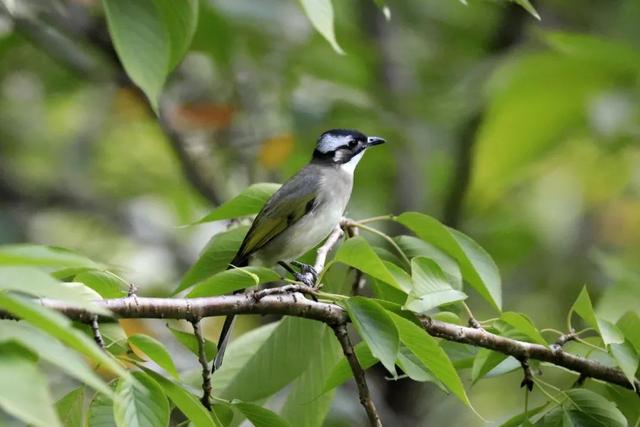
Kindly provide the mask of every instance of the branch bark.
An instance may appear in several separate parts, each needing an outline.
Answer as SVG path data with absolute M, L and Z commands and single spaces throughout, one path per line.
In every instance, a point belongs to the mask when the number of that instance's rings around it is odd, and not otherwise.
M 198 345 L 198 360 L 202 369 L 202 386 L 203 394 L 200 400 L 207 410 L 211 411 L 211 396 L 212 390 L 211 379 L 211 375 L 206 356 L 205 347 L 205 339 L 202 333 L 200 323 L 200 319 L 192 319 L 191 322 Z
M 323 322 L 332 327 L 344 324 L 349 321 L 346 311 L 336 304 L 325 302 L 318 302 L 305 298 L 299 291 L 290 294 L 268 295 L 256 299 L 254 292 L 243 294 L 188 299 L 184 298 L 164 298 L 130 297 L 96 301 L 95 304 L 111 311 L 113 318 L 191 319 L 236 314 L 285 315 L 307 318 Z M 421 326 L 432 336 L 447 340 L 489 349 L 514 357 L 519 360 L 526 358 L 546 362 L 575 372 L 584 376 L 633 389 L 622 371 L 567 352 L 557 346 L 547 346 L 506 338 L 483 330 L 447 323 L 424 316 L 420 318 Z M 42 298 L 41 305 L 57 311 L 74 320 L 89 322 L 94 318 L 94 314 L 63 301 Z M 10 313 L 0 313 L 0 318 L 14 318 Z M 635 379 L 635 388 L 640 391 L 640 381 Z
M 341 324 L 333 327 L 334 332 L 338 340 L 342 347 L 345 356 L 352 370 L 359 393 L 360 402 L 366 411 L 371 427 L 383 427 L 374 403 L 371 397 L 366 380 L 365 373 L 356 356 L 351 342 L 348 335 L 346 324 Z

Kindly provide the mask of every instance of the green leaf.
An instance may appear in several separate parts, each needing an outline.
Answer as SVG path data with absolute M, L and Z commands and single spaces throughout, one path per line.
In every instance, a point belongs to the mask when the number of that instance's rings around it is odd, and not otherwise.
M 611 344 L 609 347 L 609 351 L 612 356 L 631 384 L 633 384 L 636 378 L 636 374 L 640 361 L 638 355 L 631 344 L 627 340 L 622 344 Z
M 56 402 L 56 409 L 62 423 L 66 427 L 83 427 L 84 423 L 84 415 L 83 411 L 84 407 L 84 387 L 80 387 L 74 390 L 73 390 Z
M 26 423 L 39 427 L 57 427 L 62 425 L 58 417 L 44 377 L 38 370 L 35 362 L 28 351 L 18 344 L 12 343 L 2 343 L 0 347 L 0 408 L 7 413 Z
M 155 0 L 158 7 L 169 36 L 170 44 L 170 50 L 169 71 L 173 70 L 181 61 L 188 50 L 196 30 L 198 19 L 198 0 L 182 0 L 178 1 L 172 0 Z
M 159 96 L 168 74 L 171 52 L 171 48 L 168 35 L 155 1 L 151 0 L 144 0 L 132 2 L 127 0 L 103 0 L 109 31 L 116 51 L 128 75 L 145 93 L 154 109 L 157 110 Z
M 224 203 L 195 223 L 201 223 L 241 217 L 256 214 L 260 211 L 268 199 L 280 188 L 281 184 L 269 183 L 257 183 L 246 188 L 237 196 Z
M 345 357 L 341 357 L 327 375 L 323 389 L 322 388 L 323 393 L 339 386 L 348 380 L 354 377 L 350 367 L 349 363 Z M 372 354 L 370 349 L 364 341 L 362 341 L 354 346 L 354 352 L 362 368 L 365 370 L 376 364 L 379 360 Z
M 401 286 L 397 283 L 393 274 L 389 271 L 384 263 L 378 256 L 366 240 L 362 237 L 358 236 L 353 238 L 347 239 L 339 248 L 334 257 L 334 261 L 343 263 L 359 270 L 377 279 L 385 282 L 401 290 Z
M 630 342 L 633 346 L 637 353 L 640 354 L 640 317 L 633 312 L 627 312 L 619 319 L 616 325 L 623 334 L 626 340 Z
M 281 411 L 281 416 L 291 424 L 297 427 L 322 427 L 325 418 L 330 408 L 333 396 L 332 392 L 325 392 L 324 388 L 325 380 L 342 353 L 341 349 L 331 329 L 323 324 L 319 351 L 312 355 L 307 368 L 298 379 L 294 382 Z
M 20 322 L 10 323 L 5 322 L 0 329 L 0 342 L 13 341 L 19 343 L 30 350 L 44 360 L 55 366 L 69 375 L 103 393 L 107 395 L 112 395 L 111 389 L 95 373 L 77 353 L 69 349 L 53 338 L 26 324 Z
M 62 268 L 76 268 L 80 267 L 93 268 L 101 268 L 101 265 L 83 256 L 74 253 L 66 249 L 57 247 L 31 244 L 12 244 L 0 246 L 0 265 L 19 265 Z
M 192 290 L 187 296 L 190 298 L 211 296 L 228 294 L 234 291 L 251 287 L 266 283 L 275 281 L 280 279 L 280 275 L 270 269 L 263 267 L 244 267 L 240 268 L 235 268 L 219 272 L 208 278 L 196 284 Z
M 131 375 L 138 381 L 133 381 L 122 377 L 118 382 L 116 389 L 116 398 L 113 405 L 113 411 L 115 420 L 118 427 L 159 427 L 168 426 L 169 420 L 169 404 L 165 395 L 159 385 L 146 374 L 142 372 L 135 372 Z
M 226 427 L 231 426 L 233 420 L 235 416 L 234 410 L 233 410 L 231 405 L 225 402 L 221 402 L 216 405 L 214 405 L 212 413 L 219 422 L 222 425 Z
M 340 54 L 344 54 L 344 52 L 337 43 L 334 31 L 334 12 L 331 0 L 299 0 L 306 14 L 314 27 L 331 45 L 336 52 Z
M 396 376 L 395 363 L 398 354 L 400 341 L 397 329 L 389 315 L 379 304 L 369 299 L 362 297 L 353 297 L 346 301 L 346 307 L 353 324 L 360 335 L 370 348 L 372 353 L 385 367 L 392 375 Z
M 159 95 L 169 74 L 185 53 L 191 41 L 197 21 L 197 1 L 193 0 L 172 1 L 168 0 L 143 0 L 132 2 L 125 0 L 103 0 L 110 35 L 117 53 L 129 77 L 141 88 L 148 98 L 153 109 L 157 112 Z
M 225 359 L 220 369 L 216 370 L 212 377 L 212 385 L 215 390 L 222 390 L 228 387 L 233 383 L 235 378 L 251 360 L 254 356 L 265 344 L 271 337 L 281 323 L 273 322 L 256 328 L 230 341 L 227 350 Z
M 409 258 L 422 257 L 430 258 L 436 262 L 447 276 L 447 280 L 455 290 L 462 290 L 462 274 L 458 265 L 457 261 L 438 248 L 431 244 L 413 236 L 401 235 L 394 238 L 398 245 Z
M 87 427 L 117 427 L 114 416 L 113 403 L 110 398 L 100 393 L 96 393 L 90 403 L 88 411 L 87 421 Z
M 0 290 L 19 292 L 36 296 L 62 300 L 73 306 L 86 309 L 94 313 L 106 315 L 110 315 L 110 311 L 97 305 L 93 301 L 101 299 L 100 295 L 91 289 L 80 283 L 68 282 L 60 282 L 42 271 L 32 267 L 18 266 L 20 267 L 0 267 Z
M 472 371 L 471 376 L 472 384 L 475 384 L 478 380 L 482 378 L 507 358 L 507 355 L 487 349 L 481 348 L 477 353 L 473 361 Z
M 179 379 L 179 375 L 170 354 L 169 353 L 161 342 L 149 336 L 141 334 L 129 336 L 128 341 L 139 349 L 174 378 Z
M 534 165 L 544 157 L 561 147 L 564 142 L 574 140 L 565 136 L 573 130 L 582 127 L 586 119 L 587 107 L 592 97 L 618 83 L 621 72 L 626 72 L 632 80 L 634 71 L 622 69 L 611 62 L 594 63 L 585 59 L 551 52 L 515 55 L 495 70 L 487 85 L 490 99 L 477 135 L 472 182 L 469 195 L 474 204 L 486 206 L 499 201 L 504 192 L 530 176 Z M 513 144 L 516 139 L 519 143 Z
M 564 54 L 592 62 L 597 62 L 609 67 L 614 66 L 622 70 L 627 70 L 632 73 L 640 67 L 640 54 L 637 49 L 621 40 L 608 39 L 594 35 L 582 33 L 573 33 L 561 31 L 545 31 L 542 35 L 545 42 L 549 44 L 554 49 Z
M 526 316 L 522 314 L 513 312 L 504 312 L 499 319 L 515 328 L 519 332 L 528 337 L 532 342 L 544 345 L 548 345 L 546 341 L 530 319 Z
M 108 271 L 92 270 L 88 270 L 74 276 L 74 281 L 83 283 L 84 284 L 95 291 L 101 296 L 106 299 L 117 298 L 127 296 L 128 287 L 128 283 L 115 274 Z
M 435 219 L 429 216 L 415 212 L 406 212 L 395 218 L 399 222 L 411 230 L 420 238 L 434 245 L 453 258 L 457 260 L 464 279 L 482 296 L 496 308 L 500 311 L 502 302 L 501 289 L 501 280 L 497 267 L 489 255 L 476 243 L 468 237 L 457 231 L 445 226 Z
M 423 363 L 436 378 L 464 403 L 470 407 L 471 405 L 465 391 L 462 383 L 451 361 L 445 352 L 438 344 L 435 339 L 428 334 L 420 327 L 414 323 L 394 313 L 389 312 L 390 317 L 395 324 L 399 333 L 401 342 Z
M 193 333 L 186 332 L 176 329 L 172 328 L 168 326 L 168 328 L 177 340 L 185 347 L 191 351 L 194 355 L 198 356 L 199 354 L 198 340 Z M 217 348 L 215 343 L 205 338 L 205 353 L 206 357 L 209 362 L 214 358 L 217 353 Z
M 530 409 L 526 412 L 521 413 L 516 415 L 499 426 L 502 427 L 514 427 L 527 426 L 531 424 L 530 418 L 543 411 L 548 405 L 548 403 L 545 403 L 537 407 Z
M 189 392 L 185 390 L 179 385 L 172 381 L 146 368 L 145 372 L 160 385 L 168 397 L 185 416 L 193 423 L 194 427 L 222 427 L 222 425 L 215 422 L 211 415 L 197 398 Z
M 565 392 L 567 397 L 562 406 L 569 421 L 571 426 L 588 426 L 627 427 L 627 421 L 616 405 L 597 393 L 586 389 L 570 389 Z
M 244 335 L 230 344 L 222 367 L 214 373 L 212 380 L 214 389 L 219 391 L 219 396 L 223 398 L 235 398 L 247 401 L 254 401 L 268 397 L 281 389 L 300 375 L 306 368 L 312 355 L 318 351 L 322 328 L 322 324 L 308 319 L 285 317 L 283 320 L 272 326 L 272 330 L 263 327 Z
M 104 352 L 96 345 L 94 341 L 77 329 L 73 328 L 70 320 L 57 312 L 10 295 L 0 292 L 0 308 L 1 308 L 29 323 L 35 327 L 58 339 L 71 348 L 89 357 L 114 373 L 121 376 L 128 377 L 129 373 L 115 360 L 109 355 Z
M 607 345 L 615 343 L 619 344 L 624 342 L 624 337 L 617 327 L 609 322 L 596 316 L 589 296 L 585 285 L 582 289 L 577 299 L 571 308 L 570 312 L 575 313 L 583 319 L 588 325 L 596 330 L 601 335 L 603 342 Z
M 510 0 L 512 1 L 519 5 L 524 9 L 530 14 L 538 20 L 542 20 L 540 16 L 536 10 L 530 2 L 530 0 Z
M 422 257 L 412 259 L 411 264 L 413 290 L 409 295 L 405 303 L 404 308 L 418 313 L 424 313 L 438 306 L 466 299 L 467 295 L 460 291 L 453 289 L 449 284 L 443 272 L 440 268 L 433 260 Z
M 175 294 L 212 275 L 226 269 L 236 253 L 244 237 L 248 230 L 249 226 L 242 226 L 223 232 L 219 233 L 213 236 L 203 251 L 200 257 L 186 273 L 177 289 L 173 292 Z
M 444 391 L 448 391 L 433 375 L 421 361 L 405 345 L 401 344 L 397 363 L 405 374 L 415 381 L 422 382 L 433 382 Z
M 289 423 L 273 412 L 265 408 L 251 403 L 241 402 L 237 402 L 232 405 L 239 410 L 255 427 L 290 427 Z

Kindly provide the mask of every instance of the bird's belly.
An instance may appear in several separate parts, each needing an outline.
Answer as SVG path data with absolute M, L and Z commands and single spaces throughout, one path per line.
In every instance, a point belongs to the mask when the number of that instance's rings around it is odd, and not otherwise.
M 302 255 L 314 247 L 327 237 L 339 222 L 344 211 L 343 203 L 330 203 L 322 204 L 291 226 L 281 234 L 258 251 L 256 253 L 252 260 L 258 264 L 269 266 L 275 265 L 279 261 L 290 261 Z

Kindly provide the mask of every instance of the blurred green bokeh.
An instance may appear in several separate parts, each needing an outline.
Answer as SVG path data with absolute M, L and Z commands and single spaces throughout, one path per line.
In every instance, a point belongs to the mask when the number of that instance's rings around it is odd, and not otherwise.
M 540 328 L 563 328 L 565 315 L 582 286 L 587 284 L 601 316 L 614 322 L 628 309 L 640 313 L 640 26 L 640 4 L 637 0 L 603 1 L 549 0 L 535 4 L 543 20 L 539 22 L 511 2 L 414 0 L 388 3 L 393 17 L 388 23 L 372 1 L 335 2 L 337 39 L 346 54 L 340 55 L 313 29 L 295 0 L 215 0 L 202 4 L 198 29 L 190 53 L 170 78 L 162 97 L 170 123 L 182 136 L 193 164 L 224 201 L 255 181 L 283 181 L 309 159 L 316 137 L 327 128 L 352 127 L 391 141 L 382 149 L 372 150 L 359 167 L 348 215 L 355 218 L 412 210 L 426 212 L 465 231 L 489 251 L 502 272 L 505 309 L 526 312 Z M 103 19 L 99 1 L 24 2 L 41 27 L 59 30 L 64 40 L 48 45 L 29 27 L 0 14 L 0 243 L 35 242 L 71 248 L 112 265 L 147 294 L 168 295 L 210 236 L 223 224 L 179 227 L 199 219 L 212 205 L 185 177 L 183 163 L 137 92 L 116 83 L 110 61 L 75 33 Z M 380 380 L 373 385 L 386 402 L 384 414 L 399 425 L 484 425 L 482 421 L 431 386 L 399 386 Z M 492 424 L 522 410 L 523 393 L 502 394 L 505 385 L 515 389 L 520 372 L 480 382 L 470 390 L 471 401 Z M 359 403 L 354 393 L 337 400 L 328 425 L 343 425 Z M 480 319 L 491 315 L 491 309 L 477 297 L 469 302 Z M 217 325 L 213 321 L 208 332 L 215 336 Z M 60 7 L 67 25 L 60 27 Z

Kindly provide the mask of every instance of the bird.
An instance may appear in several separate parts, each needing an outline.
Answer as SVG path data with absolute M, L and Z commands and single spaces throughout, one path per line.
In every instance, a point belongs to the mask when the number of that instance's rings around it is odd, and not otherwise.
M 314 286 L 318 276 L 312 266 L 294 261 L 323 241 L 339 224 L 351 196 L 355 168 L 369 148 L 385 143 L 383 138 L 366 135 L 354 129 L 332 129 L 321 134 L 317 141 L 310 162 L 285 182 L 266 202 L 253 221 L 237 252 L 230 263 L 228 269 L 252 265 L 270 267 L 281 265 L 298 280 L 309 286 Z M 212 371 L 214 372 L 220 368 L 228 342 L 235 315 L 230 315 L 225 319 L 218 342 L 218 351 L 214 360 Z M 296 273 L 288 263 L 298 267 L 302 274 Z

